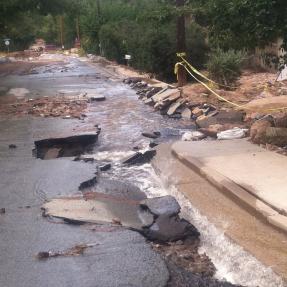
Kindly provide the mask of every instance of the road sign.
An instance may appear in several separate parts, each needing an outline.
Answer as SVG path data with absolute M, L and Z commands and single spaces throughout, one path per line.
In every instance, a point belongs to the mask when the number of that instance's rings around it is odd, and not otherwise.
M 5 40 L 5 45 L 8 46 L 10 45 L 10 41 L 9 40 Z
M 131 60 L 131 55 L 125 55 L 125 60 Z

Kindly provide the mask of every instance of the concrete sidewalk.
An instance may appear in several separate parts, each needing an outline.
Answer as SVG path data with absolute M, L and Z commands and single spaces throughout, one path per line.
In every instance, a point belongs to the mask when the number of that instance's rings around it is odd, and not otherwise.
M 177 142 L 172 147 L 172 151 L 175 156 L 186 165 L 201 174 L 209 181 L 221 190 L 227 193 L 239 202 L 244 204 L 250 210 L 258 215 L 263 216 L 268 222 L 286 232 L 287 230 L 287 181 L 286 177 L 287 163 L 287 157 L 266 150 L 248 142 L 244 139 L 242 140 L 218 141 L 184 142 Z

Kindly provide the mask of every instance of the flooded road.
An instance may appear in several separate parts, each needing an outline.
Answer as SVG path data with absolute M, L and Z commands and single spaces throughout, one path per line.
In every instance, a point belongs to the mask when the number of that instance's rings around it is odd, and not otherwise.
M 78 187 L 81 182 L 91 179 L 97 170 L 97 164 L 112 163 L 112 168 L 100 176 L 105 178 L 119 180 L 135 184 L 150 197 L 172 194 L 177 197 L 182 206 L 186 217 L 198 228 L 202 235 L 201 252 L 206 252 L 212 259 L 217 269 L 216 277 L 221 280 L 227 280 L 232 283 L 247 286 L 278 287 L 285 286 L 279 277 L 238 246 L 226 238 L 222 232 L 213 226 L 181 195 L 172 186 L 166 187 L 156 175 L 150 164 L 132 167 L 122 166 L 121 161 L 136 150 L 147 150 L 151 140 L 142 136 L 143 132 L 159 131 L 162 135 L 158 142 L 170 142 L 180 139 L 184 132 L 194 128 L 193 123 L 163 117 L 137 99 L 136 92 L 122 83 L 122 79 L 100 66 L 78 58 L 60 56 L 57 63 L 52 63 L 36 68 L 27 75 L 13 75 L 0 78 L 0 89 L 9 93 L 9 89 L 26 89 L 25 97 L 32 98 L 47 96 L 52 97 L 60 94 L 67 95 L 76 95 L 87 92 L 105 96 L 107 101 L 91 103 L 85 118 L 81 120 L 54 118 L 37 118 L 29 116 L 16 118 L 0 118 L 0 171 L 1 175 L 0 188 L 0 208 L 6 208 L 6 215 L 0 215 L 0 282 L 3 287 L 58 286 L 161 286 L 168 279 L 167 271 L 159 257 L 151 253 L 148 244 L 136 233 L 119 228 L 113 238 L 106 233 L 88 228 L 48 221 L 42 217 L 40 207 L 46 199 L 66 195 L 79 194 Z M 75 162 L 68 158 L 54 159 L 46 161 L 34 158 L 32 154 L 35 140 L 78 131 L 93 130 L 96 124 L 103 129 L 91 156 L 96 160 L 92 163 Z M 79 243 L 95 243 L 101 244 L 101 248 L 93 249 L 82 257 L 40 262 L 33 257 L 40 251 L 47 250 L 64 249 Z M 121 272 L 121 265 L 126 265 L 127 273 Z M 9 144 L 15 144 L 17 149 L 9 149 Z M 50 60 L 48 55 L 42 60 Z M 108 252 L 110 256 L 103 256 Z

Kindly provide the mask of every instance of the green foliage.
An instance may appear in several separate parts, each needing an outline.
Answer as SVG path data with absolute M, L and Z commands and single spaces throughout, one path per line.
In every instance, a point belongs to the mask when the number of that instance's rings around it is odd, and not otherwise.
M 240 49 L 246 48 L 253 49 L 256 47 L 266 45 L 280 37 L 284 38 L 286 46 L 287 40 L 287 7 L 286 0 L 260 0 L 256 1 L 252 0 L 193 0 L 194 11 L 196 20 L 202 25 L 205 25 L 208 29 L 211 44 L 216 47 Z
M 235 83 L 241 73 L 241 68 L 246 56 L 246 53 L 242 51 L 238 51 L 232 50 L 224 51 L 220 49 L 215 49 L 217 50 L 212 51 L 210 55 L 207 63 L 207 67 L 210 77 L 214 80 L 220 84 L 227 85 L 231 85 Z

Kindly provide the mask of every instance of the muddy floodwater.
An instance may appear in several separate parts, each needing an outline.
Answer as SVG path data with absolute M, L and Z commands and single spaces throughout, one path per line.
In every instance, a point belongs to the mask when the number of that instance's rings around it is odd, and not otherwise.
M 18 117 L 1 115 L 0 124 L 0 208 L 5 208 L 5 214 L 0 216 L 0 286 L 7 287 L 58 286 L 139 286 L 132 274 L 136 274 L 138 278 L 145 278 L 147 272 L 152 279 L 144 286 L 159 286 L 167 275 L 159 257 L 151 254 L 150 249 L 137 234 L 122 229 L 114 239 L 92 229 L 49 221 L 41 216 L 41 205 L 48 199 L 65 195 L 74 195 L 79 193 L 78 187 L 83 182 L 93 178 L 98 166 L 111 163 L 111 169 L 102 173 L 100 177 L 132 183 L 137 186 L 150 197 L 172 194 L 178 199 L 187 218 L 197 227 L 201 234 L 201 243 L 200 252 L 205 253 L 211 258 L 217 270 L 215 275 L 217 279 L 244 286 L 277 287 L 285 286 L 279 277 L 236 244 L 226 238 L 223 231 L 216 228 L 172 186 L 166 186 L 156 174 L 150 163 L 139 166 L 122 166 L 122 160 L 135 152 L 148 150 L 151 141 L 162 142 L 172 142 L 180 139 L 184 132 L 195 128 L 191 121 L 177 120 L 164 117 L 139 101 L 134 90 L 122 83 L 122 79 L 97 64 L 91 63 L 84 58 L 44 55 L 40 61 L 46 62 L 26 72 L 5 74 L 0 77 L 0 105 L 15 102 L 20 98 L 52 97 L 62 95 L 76 96 L 85 93 L 105 96 L 106 101 L 92 102 L 82 119 L 70 119 L 23 116 Z M 37 159 L 32 152 L 35 140 L 93 130 L 95 126 L 101 127 L 101 131 L 98 141 L 89 156 L 94 158 L 94 163 L 76 162 L 69 158 L 45 160 Z M 34 257 L 39 251 L 46 250 L 64 249 L 79 243 L 102 243 L 102 249 L 88 252 L 85 256 L 44 262 L 40 262 Z M 161 138 L 154 140 L 141 136 L 143 132 L 160 132 Z M 138 257 L 136 268 L 129 263 L 131 257 Z M 121 275 L 120 265 L 124 265 L 131 271 Z M 109 258 L 101 257 L 107 249 L 114 255 Z M 158 271 L 150 264 L 150 270 L 145 262 L 152 262 L 158 266 Z M 130 275 L 133 282 L 127 285 L 126 280 Z M 94 285 L 99 278 L 102 285 Z M 17 148 L 8 148 L 12 143 Z M 103 258 L 99 263 L 95 258 Z

